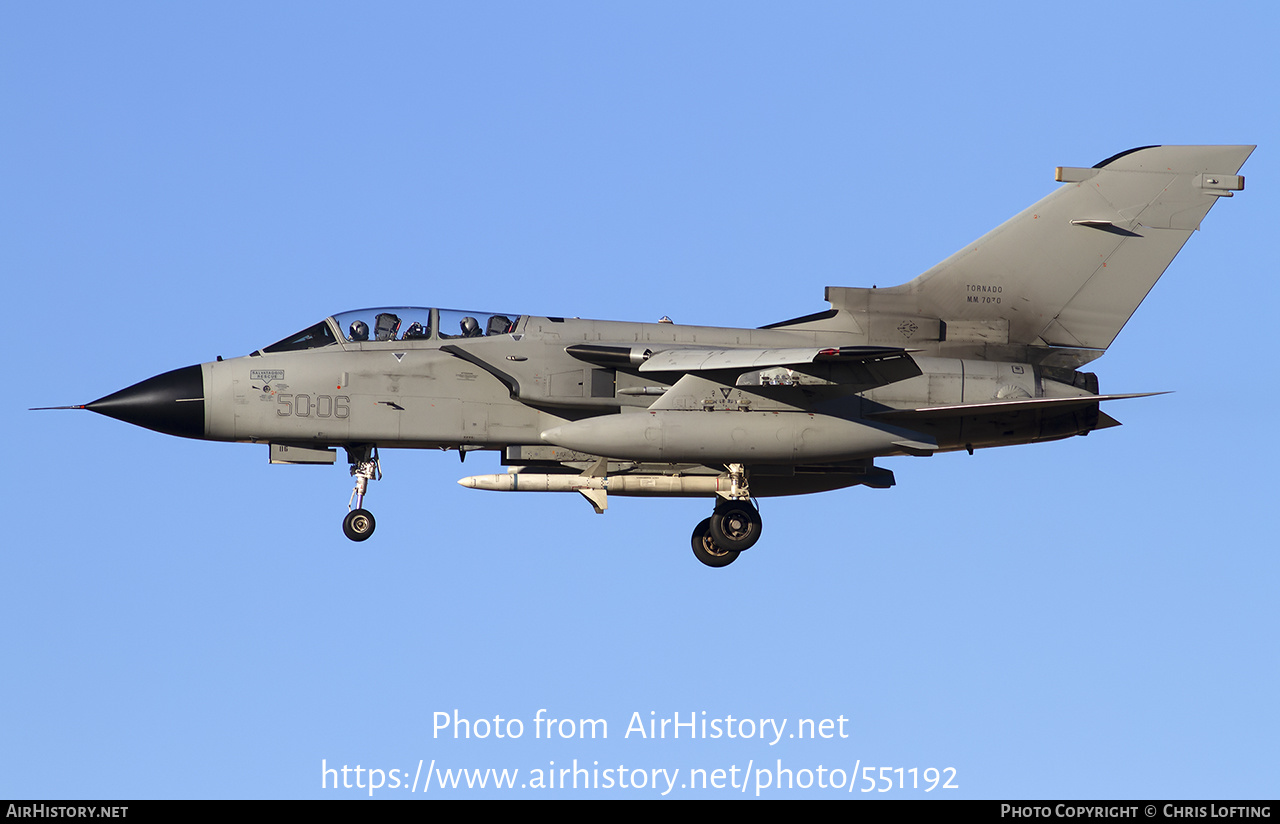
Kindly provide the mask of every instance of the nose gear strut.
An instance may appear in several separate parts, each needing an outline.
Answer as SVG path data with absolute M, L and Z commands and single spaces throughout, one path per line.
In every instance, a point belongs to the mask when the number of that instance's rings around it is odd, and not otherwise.
M 363 508 L 364 499 L 369 481 L 381 479 L 382 474 L 376 445 L 347 446 L 348 461 L 351 465 L 350 474 L 357 480 L 348 504 L 349 511 L 343 522 L 343 533 L 352 541 L 364 541 L 373 534 L 376 524 L 374 517 L 369 511 Z M 357 508 L 351 509 L 353 501 Z

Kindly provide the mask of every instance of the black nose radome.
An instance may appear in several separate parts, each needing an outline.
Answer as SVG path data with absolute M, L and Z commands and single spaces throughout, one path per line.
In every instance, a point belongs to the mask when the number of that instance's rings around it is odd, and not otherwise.
M 195 365 L 160 374 L 85 405 L 91 411 L 129 423 L 167 434 L 201 439 L 205 433 L 205 406 L 203 374 L 201 366 Z

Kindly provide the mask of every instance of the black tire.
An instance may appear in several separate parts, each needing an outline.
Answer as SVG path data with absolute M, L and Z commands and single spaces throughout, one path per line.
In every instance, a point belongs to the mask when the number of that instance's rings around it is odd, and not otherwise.
M 370 512 L 364 509 L 357 509 L 348 513 L 343 522 L 343 532 L 350 540 L 358 542 L 366 540 L 373 534 L 376 524 L 374 517 Z
M 715 544 L 710 535 L 710 527 L 711 519 L 708 518 L 699 523 L 694 529 L 691 542 L 694 555 L 702 564 L 715 568 L 727 566 L 737 559 L 739 552 L 722 549 Z
M 762 528 L 762 521 L 756 507 L 749 501 L 727 501 L 719 504 L 710 520 L 710 536 L 715 545 L 723 549 L 741 552 L 750 548 L 759 540 Z

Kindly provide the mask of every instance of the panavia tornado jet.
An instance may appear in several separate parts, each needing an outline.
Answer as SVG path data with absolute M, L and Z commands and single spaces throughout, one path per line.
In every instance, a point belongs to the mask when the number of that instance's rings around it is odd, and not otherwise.
M 465 477 L 460 484 L 479 490 L 579 493 L 600 513 L 611 496 L 700 496 L 712 501 L 711 515 L 693 528 L 694 556 L 710 567 L 726 566 L 760 539 L 763 523 L 753 499 L 895 483 L 878 459 L 1055 440 L 1118 425 L 1099 405 L 1135 395 L 1100 394 L 1098 378 L 1080 368 L 1102 355 L 1212 206 L 1245 186 L 1238 172 L 1254 146 L 1149 146 L 1122 152 L 1089 168 L 1059 167 L 1057 190 L 904 285 L 888 288 L 827 287 L 827 310 L 754 329 L 590 320 L 404 306 L 338 313 L 246 356 L 166 372 L 79 407 L 164 433 L 197 439 L 267 444 L 272 464 L 333 464 L 343 448 L 355 483 L 343 528 L 350 540 L 363 541 L 374 533 L 375 520 L 364 504 L 369 482 L 381 477 L 379 449 L 426 448 L 499 451 L 506 473 Z

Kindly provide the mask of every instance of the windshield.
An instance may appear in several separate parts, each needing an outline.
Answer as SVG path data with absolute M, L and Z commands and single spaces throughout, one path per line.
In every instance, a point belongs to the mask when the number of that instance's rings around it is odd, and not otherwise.
M 261 349 L 265 353 L 273 353 L 302 350 L 330 345 L 337 342 L 327 321 L 323 321 L 287 337 L 276 343 Z

